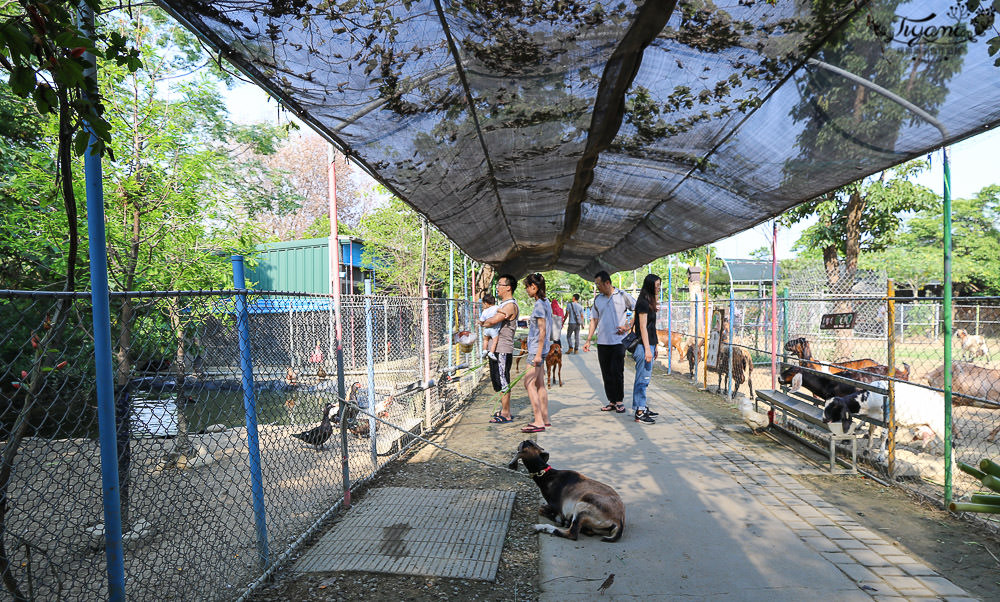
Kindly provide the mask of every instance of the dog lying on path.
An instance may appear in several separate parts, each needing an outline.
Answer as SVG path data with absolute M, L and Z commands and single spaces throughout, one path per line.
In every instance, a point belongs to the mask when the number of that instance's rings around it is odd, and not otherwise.
M 534 481 L 539 487 L 546 502 L 538 509 L 541 515 L 566 528 L 561 528 L 548 524 L 537 524 L 533 526 L 536 532 L 544 532 L 577 541 L 580 532 L 586 535 L 604 535 L 601 541 L 614 542 L 621 538 L 625 522 L 625 509 L 623 501 L 613 488 L 574 471 L 552 469 L 548 464 L 549 454 L 531 440 L 526 440 L 521 443 L 517 452 L 507 467 L 516 471 L 518 460 L 522 461 Z
M 564 385 L 561 379 L 562 357 L 562 351 L 561 344 L 557 342 L 552 342 L 550 346 L 549 352 L 545 359 L 547 378 L 547 387 L 551 388 L 552 384 L 552 379 L 558 368 L 558 383 L 560 387 Z

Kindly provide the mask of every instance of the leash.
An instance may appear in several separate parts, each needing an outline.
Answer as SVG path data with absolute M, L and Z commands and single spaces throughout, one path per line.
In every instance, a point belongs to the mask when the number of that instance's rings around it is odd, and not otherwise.
M 481 464 L 488 467 L 515 474 L 522 477 L 528 477 L 529 475 L 509 468 L 505 466 L 499 465 L 477 458 L 470 456 L 436 443 L 419 435 L 415 434 L 404 428 L 396 425 L 373 414 L 362 408 L 352 401 L 341 400 L 342 402 L 357 410 L 358 412 L 376 420 L 378 422 L 405 433 L 410 436 L 434 447 L 467 460 Z M 376 436 L 370 433 L 369 436 Z

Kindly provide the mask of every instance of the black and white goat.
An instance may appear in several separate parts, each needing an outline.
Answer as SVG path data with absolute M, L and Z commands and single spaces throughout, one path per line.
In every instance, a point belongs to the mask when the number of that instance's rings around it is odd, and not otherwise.
M 934 441 L 936 445 L 943 445 L 945 435 L 944 420 L 944 399 L 941 393 L 908 383 L 896 382 L 895 387 L 895 422 L 898 434 L 903 428 L 911 434 L 908 442 L 919 441 L 923 450 Z M 847 433 L 854 415 L 864 415 L 880 420 L 884 420 L 884 410 L 887 406 L 887 399 L 885 395 L 866 391 L 859 391 L 830 399 L 824 408 L 824 423 L 840 422 Z M 871 385 L 882 388 L 888 388 L 888 381 L 875 381 Z

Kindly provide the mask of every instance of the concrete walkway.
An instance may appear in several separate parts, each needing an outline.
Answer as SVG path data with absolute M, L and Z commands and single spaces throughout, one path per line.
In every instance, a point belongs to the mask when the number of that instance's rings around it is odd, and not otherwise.
M 704 417 L 678 397 L 651 383 L 648 405 L 660 414 L 655 425 L 636 424 L 630 415 L 597 411 L 605 402 L 596 353 L 564 356 L 564 387 L 549 391 L 552 428 L 534 437 L 549 452 L 552 467 L 577 470 L 617 488 L 627 506 L 627 522 L 623 538 L 617 543 L 603 543 L 597 538 L 583 537 L 577 542 L 540 534 L 542 600 L 615 599 L 719 599 L 785 601 L 818 600 L 925 599 L 972 600 L 967 593 L 819 497 L 794 476 L 819 470 L 793 453 L 745 445 Z M 631 404 L 632 362 L 626 358 L 626 406 Z M 597 588 L 613 573 L 613 583 L 602 595 Z

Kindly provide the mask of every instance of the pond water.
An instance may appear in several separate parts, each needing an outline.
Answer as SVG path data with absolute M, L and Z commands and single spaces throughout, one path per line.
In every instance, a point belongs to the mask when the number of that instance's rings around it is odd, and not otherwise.
M 307 392 L 293 391 L 255 391 L 259 424 L 300 424 L 320 421 L 324 403 L 334 403 L 335 396 L 333 392 Z M 229 391 L 218 391 L 182 392 L 181 397 L 185 400 L 181 408 L 187 421 L 189 433 L 199 433 L 211 425 L 222 425 L 226 427 L 240 427 L 245 425 L 245 417 L 242 390 Z M 138 391 L 132 394 L 130 419 L 133 438 L 167 437 L 176 436 L 178 428 L 177 392 L 160 392 Z

